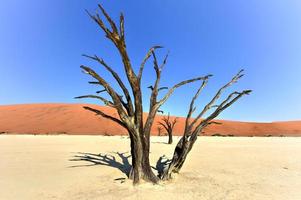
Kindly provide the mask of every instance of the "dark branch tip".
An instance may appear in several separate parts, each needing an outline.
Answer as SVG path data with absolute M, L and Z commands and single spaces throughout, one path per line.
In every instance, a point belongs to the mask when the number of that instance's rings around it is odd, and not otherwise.
M 92 17 L 94 17 L 86 8 L 85 11 L 89 16 L 90 17 L 93 19 L 95 19 Z
M 152 86 L 148 86 L 150 87 L 146 87 L 152 90 L 155 88 Z
M 158 45 L 156 45 L 152 47 L 153 50 L 163 48 L 165 47 Z
M 254 91 L 251 90 L 246 90 L 242 92 L 246 94 L 248 95 L 252 92 Z
M 246 70 L 242 69 L 241 69 L 238 74 L 240 74 Z

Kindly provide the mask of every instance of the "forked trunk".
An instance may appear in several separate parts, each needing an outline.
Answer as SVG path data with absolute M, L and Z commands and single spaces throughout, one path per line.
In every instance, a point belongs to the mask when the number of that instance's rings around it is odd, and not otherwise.
M 162 64 L 159 64 L 154 51 L 162 46 L 154 46 L 149 50 L 141 64 L 137 76 L 132 66 L 126 47 L 124 23 L 124 17 L 121 13 L 119 27 L 100 4 L 99 7 L 107 22 L 106 24 L 99 14 L 93 15 L 88 12 L 89 15 L 104 32 L 106 36 L 114 45 L 117 49 L 121 58 L 127 79 L 131 86 L 129 90 L 119 75 L 101 58 L 96 56 L 83 55 L 93 60 L 100 64 L 112 75 L 122 91 L 116 90 L 101 76 L 88 66 L 80 65 L 85 73 L 93 77 L 96 81 L 90 81 L 89 84 L 96 84 L 101 86 L 102 90 L 96 93 L 106 92 L 110 96 L 110 100 L 98 95 L 87 95 L 75 97 L 79 99 L 84 98 L 89 98 L 98 99 L 106 105 L 115 109 L 118 113 L 118 117 L 107 114 L 101 110 L 96 109 L 88 106 L 84 106 L 85 109 L 95 113 L 100 116 L 113 121 L 128 130 L 131 141 L 132 169 L 128 177 L 132 179 L 135 185 L 142 179 L 149 182 L 157 183 L 159 179 L 153 172 L 149 163 L 150 141 L 150 130 L 156 115 L 160 108 L 177 88 L 196 81 L 204 81 L 193 98 L 188 113 L 185 124 L 185 133 L 177 145 L 171 163 L 160 178 L 167 179 L 171 178 L 171 173 L 178 173 L 182 167 L 185 160 L 193 145 L 197 138 L 197 134 L 189 135 L 188 132 L 199 133 L 202 128 L 206 126 L 225 109 L 227 108 L 244 95 L 250 94 L 251 90 L 245 90 L 241 92 L 232 92 L 220 105 L 215 105 L 216 100 L 220 98 L 221 94 L 225 89 L 238 81 L 243 75 L 243 69 L 229 82 L 220 89 L 209 103 L 204 108 L 198 116 L 190 123 L 188 122 L 196 108 L 194 102 L 212 75 L 185 80 L 178 83 L 170 88 L 166 87 L 160 87 L 161 73 L 167 61 L 168 53 L 165 57 Z M 143 121 L 142 95 L 141 86 L 141 80 L 145 64 L 151 56 L 153 56 L 156 79 L 154 84 L 149 87 L 152 91 L 150 99 L 150 108 L 149 113 L 144 126 Z M 172 131 L 177 119 L 171 123 L 169 117 L 164 119 L 167 126 L 163 125 L 169 134 L 169 144 L 172 143 Z M 199 119 L 211 108 L 216 108 L 209 117 L 198 123 Z M 159 90 L 168 89 L 168 92 L 158 101 Z M 130 93 L 132 92 L 134 99 L 132 100 Z M 194 131 L 191 130 L 195 127 Z
M 131 142 L 131 146 L 132 164 L 132 168 L 129 175 L 129 178 L 132 179 L 134 184 L 136 184 L 140 182 L 140 180 L 143 180 L 149 182 L 156 183 L 160 180 L 159 179 L 153 172 L 150 165 L 149 158 L 149 142 L 147 138 L 145 137 L 134 137 L 130 136 Z
M 192 148 L 192 147 L 195 142 L 197 138 L 198 137 L 190 137 L 189 139 L 184 136 L 180 139 L 180 140 L 176 146 L 173 157 L 169 165 L 168 165 L 160 176 L 161 179 L 164 180 L 168 180 L 172 178 L 172 174 L 177 173 L 180 171 L 186 159 L 188 154 Z

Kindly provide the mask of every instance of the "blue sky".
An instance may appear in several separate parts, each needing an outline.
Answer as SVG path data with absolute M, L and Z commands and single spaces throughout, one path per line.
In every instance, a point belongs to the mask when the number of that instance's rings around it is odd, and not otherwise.
M 219 118 L 246 121 L 272 121 L 301 119 L 301 2 L 297 0 L 254 0 L 246 1 L 242 0 L 212 1 L 194 0 L 181 1 L 167 0 L 140 1 L 126 0 L 97 1 L 71 0 L 45 0 L 41 1 L 31 0 L 9 0 L 2 2 L 0 9 L 0 67 L 1 71 L 0 86 L 0 104 L 43 103 L 53 102 L 78 103 L 86 102 L 95 103 L 87 100 L 73 100 L 74 96 L 93 93 L 98 89 L 87 84 L 90 79 L 78 68 L 82 64 L 90 65 L 109 81 L 114 81 L 100 66 L 83 58 L 81 54 L 96 54 L 104 58 L 118 73 L 124 73 L 117 53 L 113 46 L 99 29 L 87 16 L 84 9 L 94 12 L 101 2 L 114 19 L 118 19 L 121 10 L 125 16 L 126 37 L 128 49 L 133 65 L 137 68 L 149 47 L 159 44 L 166 48 L 159 51 L 161 58 L 170 49 L 169 61 L 163 74 L 162 86 L 170 86 L 182 80 L 210 73 L 214 74 L 198 103 L 200 110 L 219 87 L 226 82 L 241 68 L 246 69 L 246 76 L 236 85 L 229 90 L 253 89 L 254 93 L 242 99 L 222 114 Z M 172 114 L 185 116 L 192 96 L 195 91 L 197 83 L 179 89 L 163 107 L 163 110 Z M 150 91 L 145 88 L 153 83 L 154 72 L 150 62 L 145 72 L 143 82 L 145 111 L 148 111 L 148 99 Z

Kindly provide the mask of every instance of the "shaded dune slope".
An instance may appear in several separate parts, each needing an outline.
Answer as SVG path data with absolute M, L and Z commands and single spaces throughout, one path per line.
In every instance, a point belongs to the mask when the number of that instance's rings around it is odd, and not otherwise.
M 117 116 L 116 112 L 111 108 L 102 106 L 85 104 L 26 104 L 22 105 L 10 105 L 0 106 L 0 132 L 4 132 L 10 134 L 67 134 L 82 135 L 86 134 L 93 135 L 127 135 L 126 130 L 117 124 L 109 120 L 103 118 L 83 109 L 83 105 L 88 105 L 94 108 L 103 110 L 105 112 Z M 216 134 L 223 135 L 246 136 L 301 136 L 301 121 L 278 122 L 268 123 L 239 122 L 223 120 L 217 120 L 223 124 L 219 125 L 212 125 L 205 130 L 205 135 L 212 135 Z M 185 121 L 185 118 L 179 118 L 174 131 L 174 135 L 182 135 Z M 152 130 L 153 135 L 158 135 L 157 125 L 162 116 L 158 115 L 154 123 Z

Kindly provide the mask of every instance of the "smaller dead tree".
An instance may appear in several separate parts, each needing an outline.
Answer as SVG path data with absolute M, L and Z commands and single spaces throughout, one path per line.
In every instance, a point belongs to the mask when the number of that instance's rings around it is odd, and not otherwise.
M 191 150 L 193 146 L 196 141 L 198 136 L 207 126 L 217 122 L 211 121 L 215 118 L 223 111 L 243 96 L 249 94 L 252 90 L 246 90 L 239 92 L 235 91 L 230 94 L 220 103 L 216 104 L 217 100 L 220 98 L 223 91 L 239 80 L 243 75 L 241 70 L 228 83 L 221 87 L 209 103 L 205 105 L 201 112 L 193 119 L 191 119 L 192 114 L 196 111 L 195 102 L 203 89 L 207 85 L 209 77 L 205 80 L 203 80 L 201 85 L 192 99 L 187 116 L 185 123 L 185 127 L 183 136 L 178 143 L 174 151 L 173 157 L 171 161 L 160 176 L 161 179 L 166 180 L 172 178 L 172 173 L 179 173 L 185 161 L 188 154 Z M 211 109 L 213 110 L 208 117 L 203 118 L 206 113 Z
M 161 125 L 164 128 L 168 135 L 168 144 L 172 144 L 173 142 L 173 131 L 174 127 L 177 122 L 177 118 L 174 118 L 172 121 L 170 118 L 170 114 L 168 114 L 167 118 L 165 115 L 162 120 L 163 121 L 158 122 L 160 126 Z
M 162 131 L 162 127 L 160 126 L 157 127 L 158 132 L 158 136 L 161 136 Z

